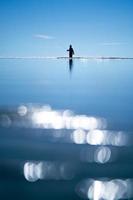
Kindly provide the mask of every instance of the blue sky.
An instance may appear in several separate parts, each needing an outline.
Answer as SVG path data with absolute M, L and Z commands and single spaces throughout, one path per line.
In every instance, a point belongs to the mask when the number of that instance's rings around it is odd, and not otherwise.
M 66 50 L 70 43 L 74 46 L 76 56 L 133 56 L 133 0 L 0 0 L 0 24 L 1 28 L 0 35 L 0 56 L 66 56 L 67 54 Z

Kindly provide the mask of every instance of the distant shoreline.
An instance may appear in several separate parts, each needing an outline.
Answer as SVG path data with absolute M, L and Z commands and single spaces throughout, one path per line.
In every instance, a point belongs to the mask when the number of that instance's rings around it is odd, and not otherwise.
M 133 59 L 133 57 L 123 57 L 107 56 L 108 57 L 104 56 L 93 56 L 95 57 L 91 56 L 79 56 L 71 58 L 63 56 L 56 56 L 58 57 L 54 56 L 56 57 L 52 56 L 54 57 L 40 56 L 34 56 L 36 57 L 32 56 L 34 57 L 0 57 L 0 59 L 80 59 L 91 60 L 95 59 L 93 60 L 97 59 L 106 60 L 106 59 L 113 60 L 118 60 L 129 59 Z

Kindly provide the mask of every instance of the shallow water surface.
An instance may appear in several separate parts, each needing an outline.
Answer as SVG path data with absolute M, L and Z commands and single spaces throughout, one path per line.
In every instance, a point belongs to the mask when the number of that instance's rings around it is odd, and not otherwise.
M 0 62 L 0 199 L 45 199 L 49 200 L 56 199 L 70 199 L 74 200 L 81 199 L 105 199 L 109 200 L 118 199 L 133 199 L 133 137 L 132 133 L 133 129 L 133 81 L 132 77 L 133 71 L 133 60 L 76 59 L 70 60 L 66 59 L 1 59 Z

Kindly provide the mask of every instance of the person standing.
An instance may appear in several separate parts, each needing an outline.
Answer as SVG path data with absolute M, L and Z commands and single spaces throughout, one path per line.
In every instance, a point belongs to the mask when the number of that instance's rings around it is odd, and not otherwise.
M 66 51 L 69 51 L 69 58 L 72 58 L 74 54 L 74 49 L 73 51 L 72 45 L 70 45 L 68 50 Z

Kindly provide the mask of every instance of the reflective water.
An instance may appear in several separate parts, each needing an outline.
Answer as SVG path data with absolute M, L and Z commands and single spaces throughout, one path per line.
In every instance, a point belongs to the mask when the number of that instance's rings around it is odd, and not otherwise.
M 105 199 L 109 200 L 124 199 L 133 199 L 133 159 L 133 108 L 132 104 L 133 100 L 133 61 L 129 60 L 73 59 L 75 60 L 59 59 L 47 59 L 41 60 L 37 59 L 1 59 L 0 62 L 0 199 L 45 199 L 49 200 L 58 199 L 70 199 L 74 200 L 81 199 L 92 199 L 96 200 Z

